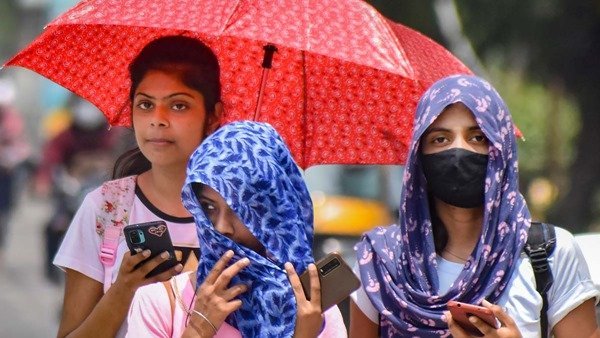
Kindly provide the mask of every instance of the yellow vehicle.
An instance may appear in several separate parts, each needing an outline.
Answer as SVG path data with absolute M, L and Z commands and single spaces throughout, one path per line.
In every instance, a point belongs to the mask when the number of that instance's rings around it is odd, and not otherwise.
M 378 226 L 385 226 L 394 223 L 395 219 L 401 184 L 401 167 L 394 168 L 377 166 L 328 166 L 324 168 L 309 169 L 305 176 L 311 192 L 314 210 L 314 227 L 315 231 L 313 251 L 316 260 L 333 251 L 339 252 L 350 266 L 354 265 L 356 260 L 354 246 L 358 241 L 362 234 Z M 348 326 L 349 301 L 345 300 L 338 305 Z

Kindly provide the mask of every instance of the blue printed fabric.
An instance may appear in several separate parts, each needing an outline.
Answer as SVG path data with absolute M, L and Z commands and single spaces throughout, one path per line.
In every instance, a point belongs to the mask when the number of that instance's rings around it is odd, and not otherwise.
M 407 336 L 432 337 L 449 336 L 447 324 L 441 319 L 449 299 L 472 303 L 480 303 L 484 298 L 494 303 L 500 298 L 509 281 L 526 240 L 530 222 L 530 214 L 518 187 L 517 150 L 513 126 L 508 108 L 493 87 L 487 82 L 475 76 L 457 75 L 437 81 L 423 96 L 418 104 L 411 147 L 404 175 L 400 209 L 400 220 L 398 225 L 377 228 L 365 234 L 356 247 L 361 276 L 365 290 L 371 301 L 381 314 L 380 324 L 384 336 Z M 481 237 L 459 276 L 446 294 L 438 294 L 437 257 L 434 245 L 426 182 L 419 158 L 419 140 L 425 131 L 447 106 L 461 101 L 472 111 L 478 124 L 489 140 L 489 156 L 485 186 L 484 217 Z
M 243 306 L 226 320 L 239 330 L 244 337 L 289 337 L 293 335 L 296 318 L 296 300 L 282 264 L 290 261 L 300 275 L 312 261 L 313 221 L 312 201 L 300 172 L 283 140 L 269 124 L 255 122 L 237 122 L 225 125 L 207 138 L 192 155 L 187 167 L 187 177 L 182 194 L 184 205 L 194 216 L 200 241 L 201 253 L 197 275 L 198 285 L 202 283 L 216 262 L 228 249 L 235 251 L 233 262 L 247 256 L 252 263 L 242 271 L 231 283 L 243 283 L 250 286 L 249 290 L 241 295 Z M 267 251 L 267 258 L 254 251 L 238 244 L 216 231 L 210 221 L 205 215 L 192 189 L 192 183 L 203 183 L 217 191 L 251 232 L 264 246 Z

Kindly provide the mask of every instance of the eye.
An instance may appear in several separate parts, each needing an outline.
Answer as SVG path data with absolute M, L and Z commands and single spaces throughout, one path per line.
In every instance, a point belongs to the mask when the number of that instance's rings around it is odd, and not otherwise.
M 189 106 L 185 103 L 175 103 L 171 106 L 173 110 L 178 111 L 182 111 L 187 109 L 188 107 Z
M 154 106 L 152 102 L 144 100 L 140 101 L 136 104 L 137 109 L 138 108 L 144 110 L 149 110 L 153 108 Z
M 431 140 L 431 142 L 435 144 L 439 144 L 443 143 L 448 140 L 445 136 L 440 135 L 433 137 Z
M 471 137 L 471 139 L 475 142 L 479 143 L 483 143 L 488 141 L 486 136 L 483 134 L 478 134 Z
M 208 215 L 215 213 L 217 210 L 216 206 L 212 203 L 207 201 L 202 201 L 201 200 L 200 205 L 204 212 Z

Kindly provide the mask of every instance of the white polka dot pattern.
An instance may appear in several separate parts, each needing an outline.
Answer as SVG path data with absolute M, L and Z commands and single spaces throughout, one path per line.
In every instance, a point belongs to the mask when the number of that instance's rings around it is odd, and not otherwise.
M 400 164 L 405 163 L 416 103 L 426 88 L 439 78 L 456 73 L 471 73 L 468 69 L 444 48 L 418 32 L 384 18 L 371 6 L 360 0 L 159 0 L 151 1 L 129 0 L 87 0 L 80 3 L 50 23 L 39 37 L 7 63 L 31 69 L 87 99 L 103 111 L 112 125 L 130 125 L 129 79 L 127 67 L 136 54 L 150 41 L 164 35 L 184 35 L 198 38 L 213 48 L 220 61 L 223 102 L 225 109 L 223 122 L 254 118 L 262 73 L 263 48 L 266 43 L 274 44 L 277 48 L 266 84 L 257 120 L 268 122 L 274 126 L 287 142 L 297 162 L 304 168 L 316 164 Z

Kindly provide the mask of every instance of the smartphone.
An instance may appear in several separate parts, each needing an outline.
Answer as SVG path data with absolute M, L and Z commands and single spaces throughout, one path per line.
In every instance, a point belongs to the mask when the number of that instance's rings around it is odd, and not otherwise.
M 332 252 L 327 255 L 316 263 L 317 270 L 321 287 L 321 306 L 322 312 L 339 303 L 350 295 L 352 292 L 360 287 L 360 281 L 353 272 L 351 268 L 343 259 L 340 254 L 336 252 Z M 308 270 L 299 277 L 305 294 L 309 299 L 310 291 L 310 278 Z
M 167 225 L 163 220 L 128 225 L 123 228 L 124 236 L 129 249 L 132 255 L 147 249 L 151 251 L 151 255 L 136 266 L 136 268 L 149 260 L 166 251 L 170 254 L 169 259 L 163 262 L 146 275 L 146 277 L 154 276 L 171 268 L 178 264 L 174 251 Z
M 468 319 L 471 316 L 476 316 L 494 328 L 498 328 L 498 322 L 494 314 L 490 309 L 481 306 L 455 301 L 449 301 L 447 305 L 453 319 L 468 333 L 477 336 L 483 336 L 479 329 L 471 323 Z

